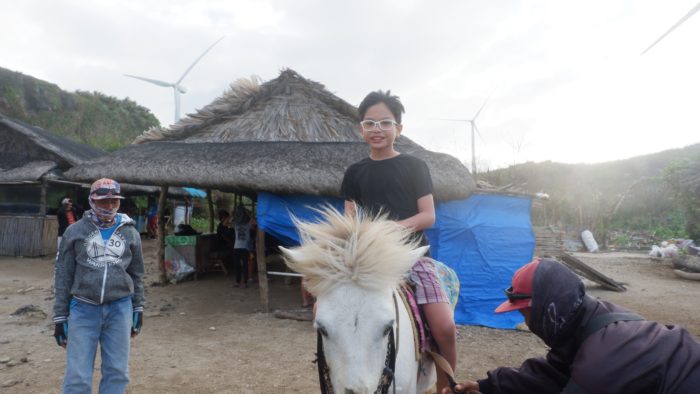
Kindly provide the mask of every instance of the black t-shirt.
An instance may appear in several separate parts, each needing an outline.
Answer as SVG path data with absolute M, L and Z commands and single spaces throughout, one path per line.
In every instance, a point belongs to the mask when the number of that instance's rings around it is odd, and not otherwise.
M 425 162 L 413 156 L 406 154 L 401 154 L 392 158 L 381 160 L 373 160 L 369 157 L 353 164 L 346 170 L 341 188 L 341 196 L 349 201 L 353 201 L 371 214 L 375 214 L 381 210 L 389 215 L 390 219 L 399 221 L 415 215 L 419 212 L 417 199 L 433 193 L 432 181 L 429 170 Z

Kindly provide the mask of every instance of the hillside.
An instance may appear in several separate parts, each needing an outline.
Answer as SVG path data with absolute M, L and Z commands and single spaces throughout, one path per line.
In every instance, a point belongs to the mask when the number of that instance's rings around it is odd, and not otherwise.
M 137 136 L 150 127 L 159 125 L 157 118 L 146 108 L 127 98 L 122 100 L 96 92 L 79 91 L 72 93 L 61 90 L 57 85 L 34 78 L 15 71 L 0 68 L 0 113 L 5 115 L 51 131 L 79 142 L 110 151 L 130 143 Z
M 669 171 L 681 163 L 700 163 L 700 144 L 617 161 L 595 164 L 567 164 L 548 162 L 535 163 L 530 162 L 480 174 L 482 179 L 495 186 L 511 185 L 521 191 L 530 193 L 543 192 L 549 194 L 550 199 L 547 203 L 547 223 L 575 229 L 589 228 L 605 236 L 608 230 L 621 228 L 662 233 L 667 236 L 683 234 L 687 219 L 685 201 L 679 201 L 679 189 L 667 183 Z M 534 212 L 533 217 L 537 224 L 544 224 L 544 212 Z

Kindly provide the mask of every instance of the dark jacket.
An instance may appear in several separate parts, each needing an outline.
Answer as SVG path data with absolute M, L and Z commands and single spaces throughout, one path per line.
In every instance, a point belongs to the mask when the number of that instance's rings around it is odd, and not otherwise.
M 58 235 L 59 237 L 63 235 L 66 229 L 69 225 L 67 216 L 66 215 L 66 209 L 64 205 L 63 205 L 57 210 L 58 230 Z M 70 210 L 73 214 L 76 223 L 79 219 L 80 221 L 79 210 L 74 206 L 72 206 Z
M 584 285 L 574 273 L 555 261 L 543 259 L 537 268 L 533 281 L 532 309 L 529 326 L 533 333 L 542 339 L 551 349 L 545 358 L 528 359 L 518 368 L 498 368 L 488 372 L 488 378 L 479 382 L 482 394 L 499 393 L 560 393 L 571 380 L 586 393 L 595 394 L 617 393 L 621 394 L 650 393 L 667 393 L 688 394 L 700 392 L 700 343 L 683 328 L 676 326 L 667 326 L 651 321 L 621 321 L 607 325 L 584 338 L 583 332 L 587 324 L 596 316 L 612 312 L 630 312 L 620 306 L 585 295 Z

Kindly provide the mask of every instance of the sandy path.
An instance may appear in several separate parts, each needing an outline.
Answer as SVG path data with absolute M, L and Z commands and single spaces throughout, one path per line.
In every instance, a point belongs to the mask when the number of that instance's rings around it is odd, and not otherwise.
M 200 279 L 173 286 L 147 286 L 147 309 L 143 333 L 134 340 L 132 348 L 130 393 L 248 393 L 279 392 L 302 393 L 318 392 L 314 360 L 315 336 L 311 323 L 277 319 L 259 311 L 257 285 L 247 289 L 233 289 L 231 280 L 216 272 Z M 64 350 L 55 345 L 50 317 L 37 313 L 33 316 L 9 317 L 18 308 L 32 303 L 50 316 L 52 299 L 51 289 L 53 259 L 22 259 L 0 258 L 0 361 L 11 360 L 0 364 L 0 384 L 2 393 L 59 393 L 64 365 Z M 622 304 L 651 319 L 683 325 L 696 336 L 700 336 L 697 302 L 700 297 L 700 283 L 675 278 L 668 263 L 653 262 L 642 254 L 578 254 L 577 256 L 597 269 L 617 280 L 629 283 L 629 292 L 617 293 L 601 290 L 591 284 L 589 293 Z M 474 327 L 460 327 L 458 343 L 459 360 L 458 377 L 482 378 L 487 370 L 498 365 L 517 365 L 526 357 L 545 354 L 545 345 L 530 333 Z M 300 302 L 298 284 L 287 285 L 281 280 L 271 281 L 271 308 L 297 308 Z M 150 284 L 154 275 L 154 242 L 145 240 Z

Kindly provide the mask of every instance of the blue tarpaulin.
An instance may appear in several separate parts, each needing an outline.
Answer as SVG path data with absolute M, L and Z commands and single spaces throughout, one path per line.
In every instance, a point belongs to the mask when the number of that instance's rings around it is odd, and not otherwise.
M 530 219 L 531 202 L 530 198 L 487 194 L 476 194 L 466 199 L 436 204 L 436 224 L 425 232 L 430 240 L 432 257 L 445 263 L 457 271 L 461 286 L 459 300 L 455 313 L 455 321 L 459 324 L 480 325 L 497 328 L 512 328 L 523 319 L 518 313 L 494 314 L 493 310 L 505 299 L 503 290 L 509 286 L 513 273 L 532 258 L 535 242 Z M 329 204 L 342 211 L 343 203 L 341 199 L 307 196 L 283 196 L 260 192 L 257 205 L 257 218 L 259 226 L 266 232 L 279 239 L 284 246 L 298 245 L 299 237 L 291 220 L 290 213 L 305 221 L 318 219 L 319 215 L 314 209 Z
M 189 195 L 189 196 L 197 198 L 206 198 L 206 191 L 200 189 L 188 187 L 183 187 L 183 188 Z
M 493 314 L 494 309 L 505 300 L 504 289 L 509 287 L 513 273 L 533 258 L 535 240 L 530 218 L 531 198 L 488 194 L 475 194 L 467 199 L 440 203 L 436 207 L 436 224 L 425 232 L 430 240 L 432 257 L 447 264 L 457 272 L 460 282 L 460 293 L 454 319 L 458 324 L 479 325 L 497 328 L 512 328 L 523 319 L 519 313 Z
M 299 236 L 293 223 L 290 214 L 298 218 L 303 221 L 313 221 L 320 217 L 319 213 L 315 209 L 321 208 L 325 205 L 330 205 L 342 212 L 344 204 L 342 199 L 335 198 L 297 195 L 278 195 L 267 193 L 259 193 L 256 208 L 257 222 L 259 227 L 269 234 L 278 239 L 283 246 L 294 246 L 299 245 L 300 241 Z

